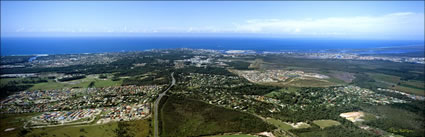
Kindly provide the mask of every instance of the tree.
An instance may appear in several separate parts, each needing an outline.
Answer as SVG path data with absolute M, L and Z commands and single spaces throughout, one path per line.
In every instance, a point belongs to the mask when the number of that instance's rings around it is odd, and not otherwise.
M 88 86 L 90 88 L 94 87 L 95 83 L 93 80 Z

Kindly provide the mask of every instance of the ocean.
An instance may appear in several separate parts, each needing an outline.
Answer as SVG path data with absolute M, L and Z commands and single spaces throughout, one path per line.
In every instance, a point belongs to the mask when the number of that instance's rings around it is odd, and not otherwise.
M 318 51 L 328 49 L 359 49 L 415 45 L 423 45 L 424 41 L 383 40 L 352 40 L 330 39 L 302 39 L 298 38 L 294 39 L 270 38 L 229 37 L 31 37 L 7 37 L 5 38 L 1 38 L 1 56 L 16 55 L 50 54 L 90 53 L 116 52 L 131 51 L 141 51 L 149 49 L 162 49 L 185 48 L 204 49 L 227 50 L 244 50 L 267 51 Z

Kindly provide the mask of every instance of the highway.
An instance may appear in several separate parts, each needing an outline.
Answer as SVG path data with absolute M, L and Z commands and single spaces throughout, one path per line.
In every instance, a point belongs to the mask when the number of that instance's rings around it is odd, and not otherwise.
M 154 109 L 155 107 L 154 116 L 154 137 L 159 137 L 158 132 L 159 127 L 158 126 L 158 115 L 159 111 L 158 108 L 159 108 L 158 106 L 161 99 L 169 90 L 171 87 L 175 85 L 175 79 L 173 75 L 174 75 L 174 72 L 171 73 L 172 81 L 172 82 L 170 86 L 163 92 L 159 94 L 159 96 L 154 103 Z

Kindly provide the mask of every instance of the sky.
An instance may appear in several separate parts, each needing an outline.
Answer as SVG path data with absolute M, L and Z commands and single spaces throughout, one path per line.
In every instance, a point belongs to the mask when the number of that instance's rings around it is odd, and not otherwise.
M 155 35 L 179 35 L 206 36 L 210 35 L 225 36 L 256 36 L 292 38 L 320 38 L 373 39 L 410 40 L 424 40 L 424 1 L 384 1 L 380 2 L 366 1 L 297 1 L 269 1 L 265 2 L 255 1 L 164 1 L 157 2 L 153 1 L 98 1 L 92 2 L 78 1 L 1 1 L 1 37 L 72 36 L 122 36 Z

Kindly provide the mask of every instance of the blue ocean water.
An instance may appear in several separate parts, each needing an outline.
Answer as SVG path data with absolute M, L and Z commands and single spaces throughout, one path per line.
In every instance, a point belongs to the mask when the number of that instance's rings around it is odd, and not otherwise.
M 36 54 L 57 54 L 80 53 L 95 53 L 110 52 L 133 51 L 140 51 L 150 49 L 190 48 L 201 49 L 232 50 L 245 50 L 268 51 L 306 51 L 330 49 L 356 49 L 371 48 L 386 47 L 423 44 L 424 41 L 377 40 L 348 40 L 326 39 L 291 39 L 269 38 L 230 37 L 225 38 L 223 37 L 155 37 L 38 37 L 28 38 L 9 37 L 5 38 L 1 38 L 1 56 L 13 55 Z

